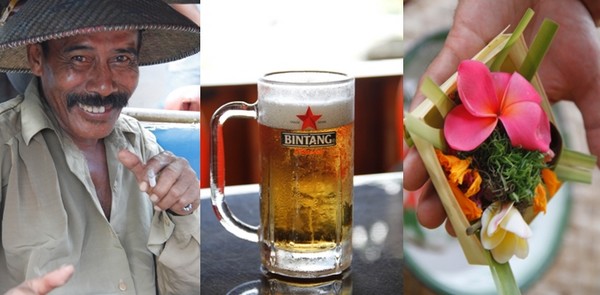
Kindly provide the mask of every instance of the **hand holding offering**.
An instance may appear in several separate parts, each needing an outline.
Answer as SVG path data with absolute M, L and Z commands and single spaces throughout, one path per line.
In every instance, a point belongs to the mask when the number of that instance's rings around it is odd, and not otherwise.
M 489 265 L 499 294 L 520 294 L 508 262 L 513 257 L 526 258 L 529 252 L 527 239 L 533 234 L 528 225 L 539 212 L 545 212 L 547 203 L 559 188 L 562 181 L 591 182 L 591 171 L 596 162 L 595 158 L 572 151 L 564 147 L 547 97 L 536 72 L 558 26 L 550 21 L 544 21 L 528 50 L 520 36 L 534 13 L 529 9 L 512 34 L 500 34 L 470 60 L 462 61 L 458 67 L 457 73 L 440 86 L 427 79 L 423 81 L 421 91 L 428 98 L 405 117 L 407 142 L 415 146 L 440 197 L 445 211 L 469 263 Z

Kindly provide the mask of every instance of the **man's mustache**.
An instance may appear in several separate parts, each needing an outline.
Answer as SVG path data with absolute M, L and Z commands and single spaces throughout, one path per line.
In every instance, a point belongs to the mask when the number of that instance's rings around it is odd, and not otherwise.
M 124 92 L 116 92 L 104 97 L 97 93 L 71 93 L 67 95 L 67 106 L 69 110 L 74 106 L 80 103 L 84 105 L 93 106 L 103 106 L 110 105 L 114 108 L 122 108 L 128 105 L 129 94 Z

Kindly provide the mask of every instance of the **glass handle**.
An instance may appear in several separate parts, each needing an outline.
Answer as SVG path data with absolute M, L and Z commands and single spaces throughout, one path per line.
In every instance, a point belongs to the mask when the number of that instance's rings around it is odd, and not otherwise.
M 224 190 L 225 184 L 225 156 L 223 132 L 223 127 L 226 121 L 231 118 L 257 118 L 257 111 L 256 104 L 251 104 L 236 101 L 225 104 L 214 112 L 211 122 L 211 130 L 212 134 L 211 143 L 211 159 L 210 176 L 211 198 L 213 209 L 218 219 L 225 229 L 240 238 L 254 242 L 258 242 L 258 226 L 248 225 L 236 217 L 230 210 L 225 200 Z

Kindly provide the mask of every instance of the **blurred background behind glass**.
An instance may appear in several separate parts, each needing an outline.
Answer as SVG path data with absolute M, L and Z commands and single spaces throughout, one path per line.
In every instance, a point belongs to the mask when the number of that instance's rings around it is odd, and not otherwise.
M 323 1 L 317 0 L 295 1 L 266 0 L 258 1 L 230 0 L 209 1 L 203 1 L 202 61 L 203 85 L 218 84 L 228 81 L 240 83 L 253 82 L 264 73 L 278 69 L 321 68 L 349 72 L 355 64 L 369 60 L 399 58 L 402 54 L 402 2 L 395 0 L 335 0 Z

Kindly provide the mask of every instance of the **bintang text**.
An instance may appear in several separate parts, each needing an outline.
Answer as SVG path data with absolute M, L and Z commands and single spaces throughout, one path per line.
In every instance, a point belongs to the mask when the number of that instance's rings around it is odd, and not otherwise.
M 317 147 L 336 146 L 336 132 L 324 132 L 322 133 L 281 133 L 281 141 L 283 146 L 294 147 Z

